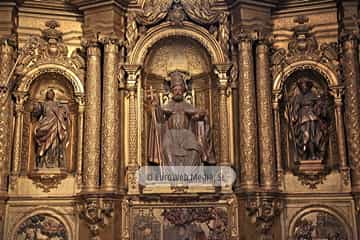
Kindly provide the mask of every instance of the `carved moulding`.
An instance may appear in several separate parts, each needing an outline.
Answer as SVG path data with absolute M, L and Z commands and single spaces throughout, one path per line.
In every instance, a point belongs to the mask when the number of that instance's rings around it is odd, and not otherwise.
M 279 216 L 283 208 L 283 201 L 280 196 L 270 195 L 264 195 L 258 194 L 256 195 L 249 195 L 245 198 L 246 203 L 245 207 L 248 215 L 251 219 L 252 222 L 256 224 L 257 230 L 263 239 L 273 239 L 271 236 L 271 231 L 275 218 Z
M 87 225 L 91 235 L 91 240 L 100 240 L 99 235 L 101 230 L 108 226 L 114 214 L 114 201 L 115 200 L 96 196 L 91 197 L 87 196 L 83 196 L 83 198 L 77 204 L 77 208 L 80 218 L 84 220 Z

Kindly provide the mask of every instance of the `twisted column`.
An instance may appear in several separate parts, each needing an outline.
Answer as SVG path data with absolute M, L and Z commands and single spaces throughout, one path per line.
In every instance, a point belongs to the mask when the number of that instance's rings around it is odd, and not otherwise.
M 239 114 L 240 124 L 239 128 L 240 144 L 239 146 L 240 150 L 240 166 L 241 170 L 240 183 L 241 188 L 248 190 L 256 189 L 258 185 L 258 174 L 257 151 L 257 130 L 256 107 L 255 82 L 254 75 L 253 53 L 252 41 L 247 35 L 241 35 L 239 39 L 239 75 L 240 73 L 239 82 Z
M 263 188 L 267 190 L 273 190 L 276 184 L 275 163 L 274 137 L 272 106 L 272 100 L 271 82 L 270 73 L 269 50 L 267 43 L 263 40 L 258 42 L 256 49 L 256 59 L 257 93 L 258 127 L 259 151 L 260 175 L 260 183 Z
M 119 61 L 119 41 L 114 38 L 108 38 L 104 40 L 104 74 L 103 87 L 102 132 L 102 157 L 101 186 L 104 191 L 114 191 L 117 189 L 118 181 L 118 169 L 120 140 L 119 137 L 119 117 L 118 94 L 119 92 L 116 74 L 118 61 Z
M 85 85 L 86 95 L 85 125 L 84 140 L 84 174 L 83 172 L 84 180 L 84 190 L 89 192 L 94 191 L 98 188 L 99 184 L 100 153 L 101 109 L 101 52 L 97 41 L 86 41 L 87 53 L 87 73 Z
M 0 192 L 7 192 L 7 177 L 9 173 L 9 160 L 11 157 L 10 153 L 11 147 L 11 141 L 9 141 L 11 134 L 11 116 L 11 97 L 9 92 L 7 80 L 11 71 L 11 68 L 14 62 L 14 43 L 6 39 L 1 42 L 0 49 L 1 56 L 0 79 Z
M 348 154 L 351 166 L 352 182 L 352 186 L 354 191 L 360 191 L 360 119 L 360 97 L 359 92 L 360 88 L 359 84 L 359 71 L 358 46 L 358 41 L 354 35 L 350 34 L 342 41 L 343 53 L 342 64 L 344 76 L 345 84 L 345 109 L 346 129 L 348 150 Z

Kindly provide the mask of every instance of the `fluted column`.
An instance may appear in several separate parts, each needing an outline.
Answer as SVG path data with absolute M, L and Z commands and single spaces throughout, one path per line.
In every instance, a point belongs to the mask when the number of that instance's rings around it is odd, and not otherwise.
M 346 129 L 348 150 L 348 154 L 351 166 L 352 183 L 352 187 L 354 191 L 360 191 L 360 121 L 360 97 L 359 92 L 360 88 L 359 81 L 359 62 L 357 48 L 358 50 L 358 42 L 355 36 L 349 35 L 342 41 L 343 53 L 342 64 L 344 76 L 345 84 L 345 107 Z
M 127 148 L 128 156 L 127 176 L 128 188 L 128 194 L 139 194 L 139 189 L 138 182 L 136 176 L 136 172 L 138 169 L 138 135 L 138 121 L 137 96 L 137 89 L 138 79 L 140 75 L 140 67 L 137 65 L 125 65 L 124 68 L 127 73 L 127 77 L 126 86 L 128 93 L 128 99 L 129 103 L 128 112 L 128 116 L 127 120 L 128 124 L 128 144 Z
M 101 52 L 98 43 L 95 41 L 89 41 L 86 43 L 87 51 L 87 72 L 85 84 L 86 98 L 85 122 L 84 143 L 84 165 L 83 169 L 84 183 L 84 191 L 96 191 L 99 185 L 100 152 L 101 109 Z
M 271 79 L 270 74 L 269 51 L 269 47 L 265 41 L 262 40 L 258 42 L 256 49 L 256 61 L 257 91 L 257 102 L 258 124 L 259 153 L 260 173 L 260 183 L 263 188 L 267 190 L 273 190 L 276 184 L 275 163 L 274 138 L 273 118 L 272 109 L 272 102 Z
M 9 173 L 9 168 L 8 166 L 10 162 L 11 156 L 10 152 L 11 148 L 11 143 L 10 139 L 11 133 L 11 112 L 11 97 L 7 86 L 7 82 L 12 66 L 14 62 L 14 43 L 8 40 L 2 40 L 0 47 L 1 58 L 0 75 L 0 192 L 6 192 L 7 188 L 7 177 Z
M 242 35 L 239 39 L 239 113 L 240 125 L 239 129 L 240 143 L 239 145 L 240 151 L 241 174 L 240 179 L 241 179 L 240 186 L 246 190 L 254 190 L 258 185 L 258 174 L 257 151 L 257 130 L 255 86 L 254 71 L 252 41 L 247 35 Z
M 119 40 L 112 38 L 108 38 L 104 40 L 104 74 L 103 87 L 102 132 L 102 157 L 101 186 L 104 191 L 116 191 L 118 183 L 119 149 L 120 145 L 119 132 L 119 117 L 118 94 L 119 92 L 116 74 L 118 61 L 119 61 Z
M 231 64 L 219 64 L 215 66 L 215 72 L 218 76 L 219 103 L 219 107 L 220 111 L 219 115 L 220 135 L 220 150 L 221 148 L 220 157 L 220 166 L 230 166 L 231 164 L 229 153 L 229 140 L 230 136 L 229 131 L 229 124 L 227 106 L 227 101 L 228 77 L 228 73 L 231 67 Z
M 11 185 L 14 186 L 20 173 L 21 155 L 22 142 L 23 132 L 24 104 L 28 97 L 27 93 L 21 92 L 17 92 L 14 94 L 15 100 L 15 128 L 13 146 L 12 159 L 11 180 Z
M 75 99 L 78 105 L 78 109 L 77 130 L 77 157 L 76 176 L 78 188 L 80 188 L 81 187 L 83 182 L 82 179 L 83 156 L 84 138 L 84 122 L 85 102 L 85 96 L 81 94 L 76 96 Z

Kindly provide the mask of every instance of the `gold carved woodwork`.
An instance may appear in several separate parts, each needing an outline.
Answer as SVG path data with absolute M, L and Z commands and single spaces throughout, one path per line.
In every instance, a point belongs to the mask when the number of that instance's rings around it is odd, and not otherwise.
M 257 92 L 258 128 L 259 150 L 260 176 L 260 184 L 266 189 L 270 190 L 274 189 L 276 184 L 275 161 L 274 136 L 272 106 L 272 99 L 270 67 L 269 56 L 269 47 L 266 40 L 260 40 L 256 47 L 256 60 Z
M 278 176 L 281 177 L 283 172 L 286 159 L 290 159 L 289 145 L 289 141 L 281 142 L 282 137 L 281 122 L 281 102 L 285 95 L 286 81 L 290 81 L 293 74 L 309 72 L 319 73 L 318 77 L 323 77 L 327 85 L 324 89 L 328 91 L 327 95 L 333 95 L 335 104 L 334 111 L 334 116 L 335 120 L 333 124 L 336 130 L 334 137 L 337 139 L 332 139 L 333 135 L 330 136 L 331 141 L 337 141 L 337 144 L 329 144 L 337 149 L 339 155 L 340 171 L 343 176 L 344 183 L 348 182 L 347 174 L 345 145 L 341 139 L 343 137 L 344 127 L 342 119 L 343 118 L 341 109 L 342 103 L 342 93 L 338 90 L 342 88 L 340 81 L 340 67 L 337 44 L 333 43 L 324 43 L 319 46 L 317 40 L 311 32 L 312 26 L 308 24 L 308 17 L 299 16 L 295 20 L 296 26 L 292 29 L 293 35 L 288 45 L 288 49 L 276 49 L 272 55 L 271 60 L 271 68 L 274 81 L 272 89 L 273 95 L 274 125 L 275 123 L 275 140 Z M 330 169 L 319 170 L 315 171 L 314 174 L 302 174 L 298 171 L 299 181 L 312 188 L 323 182 Z M 281 154 L 284 150 L 284 146 L 287 150 L 286 156 Z M 332 160 L 338 158 L 335 156 L 331 155 Z M 292 164 L 288 162 L 287 165 Z
M 101 187 L 107 191 L 116 191 L 118 183 L 119 149 L 120 144 L 119 133 L 119 109 L 118 105 L 119 101 L 119 94 L 117 76 L 117 67 L 119 60 L 118 56 L 121 43 L 117 38 L 111 36 L 103 40 L 104 48 L 104 80 L 103 97 L 102 104 L 103 102 L 102 115 L 102 141 L 101 172 Z
M 254 70 L 253 41 L 247 34 L 241 33 L 238 39 L 239 67 L 240 81 L 238 81 L 239 101 L 239 120 L 240 118 L 239 133 L 240 139 L 239 144 L 241 165 L 240 186 L 247 190 L 255 189 L 258 185 L 258 161 L 257 157 L 258 153 L 256 109 L 255 81 Z
M 100 153 L 100 146 L 101 118 L 100 120 L 101 112 L 101 91 L 99 83 L 101 80 L 101 53 L 99 44 L 96 39 L 91 39 L 85 42 L 85 45 L 87 49 L 87 80 L 85 84 L 85 88 L 87 93 L 85 96 L 85 103 L 86 105 L 84 127 L 84 162 L 83 167 L 84 171 L 83 178 L 85 191 L 96 191 L 99 185 L 99 181 Z
M 7 177 L 9 174 L 9 169 L 11 154 L 11 147 L 10 145 L 12 137 L 12 134 L 10 130 L 12 125 L 12 118 L 11 120 L 12 108 L 11 95 L 9 90 L 8 81 L 11 70 L 15 59 L 14 52 L 14 42 L 10 39 L 2 39 L 0 42 L 0 47 L 1 53 L 0 62 L 3 67 L 0 70 L 0 135 L 0 192 L 6 191 L 7 185 Z
M 251 221 L 256 224 L 256 229 L 259 234 L 263 239 L 267 239 L 271 240 L 273 239 L 271 231 L 275 218 L 279 216 L 283 208 L 283 203 L 281 199 L 277 196 L 265 195 L 267 196 L 260 196 L 255 195 L 251 196 L 247 196 L 245 201 L 245 208 L 249 217 L 253 220 Z
M 127 175 L 128 194 L 135 194 L 139 193 L 139 189 L 138 182 L 136 176 L 136 172 L 139 166 L 138 158 L 140 147 L 139 149 L 140 138 L 141 136 L 139 132 L 140 121 L 140 106 L 139 108 L 140 100 L 140 88 L 139 81 L 141 70 L 140 66 L 136 65 L 124 65 L 123 67 L 127 73 L 126 88 L 128 92 L 127 99 L 128 97 L 128 114 L 127 112 L 128 129 L 126 129 L 128 138 L 128 144 L 126 149 L 128 158 Z
M 360 122 L 360 111 L 358 107 L 360 103 L 359 92 L 360 85 L 359 84 L 359 79 L 360 75 L 359 70 L 358 47 L 358 41 L 354 35 L 350 34 L 344 38 L 342 42 L 343 53 L 343 57 L 341 61 L 343 69 L 345 86 L 346 89 L 345 94 L 345 112 L 347 139 L 348 150 L 350 166 L 352 170 L 352 180 L 353 188 L 356 192 L 360 190 L 360 174 L 360 154 L 359 150 L 360 138 L 360 128 L 359 130 Z
M 229 122 L 227 110 L 227 100 L 228 96 L 227 94 L 229 78 L 228 74 L 230 70 L 231 66 L 230 64 L 226 64 L 222 65 L 215 65 L 215 73 L 217 74 L 218 78 L 219 103 L 219 117 L 220 123 L 219 121 L 220 134 L 219 132 L 220 138 L 220 147 L 221 151 L 220 155 L 219 164 L 225 166 L 230 166 L 231 164 L 229 153 L 230 153 L 229 130 Z
M 93 198 L 89 198 L 83 199 L 77 204 L 77 209 L 79 213 L 80 218 L 85 221 L 87 225 L 91 235 L 91 240 L 100 240 L 99 234 L 101 230 L 105 228 L 110 222 L 113 217 L 114 211 L 114 202 L 112 199 L 100 198 Z

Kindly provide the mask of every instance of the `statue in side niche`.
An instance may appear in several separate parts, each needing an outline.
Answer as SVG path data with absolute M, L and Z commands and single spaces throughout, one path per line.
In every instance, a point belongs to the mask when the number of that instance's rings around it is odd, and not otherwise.
M 313 82 L 307 77 L 302 77 L 297 82 L 297 91 L 293 97 L 290 100 L 288 108 L 289 121 L 292 135 L 295 146 L 296 152 L 300 160 L 324 160 L 328 137 L 328 106 L 326 96 L 317 94 L 313 90 Z
M 185 93 L 187 92 L 186 73 L 179 71 L 170 72 L 170 87 L 171 99 L 164 105 L 160 107 L 159 98 L 154 96 L 153 91 L 150 90 L 150 95 L 146 97 L 150 107 L 151 116 L 151 120 L 148 144 L 148 162 L 162 166 L 199 166 L 204 163 L 211 164 L 215 164 L 215 160 L 211 137 L 209 120 L 206 112 L 195 107 L 191 104 L 185 101 Z
M 65 168 L 66 158 L 66 148 L 69 141 L 70 119 L 69 111 L 68 107 L 55 101 L 55 94 L 54 90 L 50 89 L 46 92 L 45 102 L 37 103 L 34 108 L 32 114 L 37 119 L 34 130 L 34 137 L 36 144 L 36 168 L 39 169 Z

